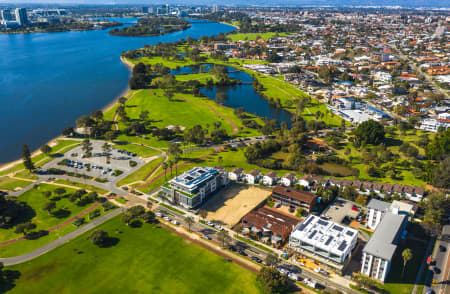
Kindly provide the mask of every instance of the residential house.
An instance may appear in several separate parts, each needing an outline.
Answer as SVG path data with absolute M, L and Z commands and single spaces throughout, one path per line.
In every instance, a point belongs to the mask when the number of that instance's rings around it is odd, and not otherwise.
M 269 238 L 272 243 L 283 243 L 289 236 L 291 232 L 299 222 L 299 220 L 295 218 L 291 217 L 285 215 L 268 208 L 263 207 L 255 210 L 251 211 L 246 215 L 242 218 L 242 224 L 244 229 L 248 229 L 248 232 L 256 235 L 262 238 Z
M 243 178 L 244 174 L 244 170 L 241 168 L 234 168 L 233 170 L 228 173 L 228 178 L 232 181 L 239 181 Z
M 271 186 L 275 184 L 276 184 L 277 180 L 278 182 L 278 177 L 276 173 L 274 172 L 269 172 L 264 175 L 262 180 L 263 184 L 267 186 Z
M 317 195 L 304 191 L 297 190 L 292 188 L 288 188 L 280 186 L 276 186 L 273 190 L 271 195 L 273 200 L 280 203 L 280 205 L 285 206 L 292 208 L 297 209 L 301 207 L 305 209 L 310 213 L 314 207 L 317 203 Z
M 260 180 L 261 176 L 261 172 L 258 170 L 251 170 L 251 171 L 245 174 L 245 179 L 248 184 L 257 184 Z
M 294 173 L 287 173 L 281 177 L 281 184 L 287 187 L 291 186 L 295 183 L 296 179 L 296 174 Z

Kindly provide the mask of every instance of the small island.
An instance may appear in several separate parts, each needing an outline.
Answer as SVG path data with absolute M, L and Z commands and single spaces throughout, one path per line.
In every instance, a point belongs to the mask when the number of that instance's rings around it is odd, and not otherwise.
M 115 28 L 109 32 L 111 35 L 122 36 L 140 37 L 151 36 L 155 36 L 162 35 L 173 32 L 185 30 L 191 26 L 189 22 L 175 17 L 159 17 L 153 16 L 139 19 L 137 24 L 130 27 L 126 27 L 122 29 Z

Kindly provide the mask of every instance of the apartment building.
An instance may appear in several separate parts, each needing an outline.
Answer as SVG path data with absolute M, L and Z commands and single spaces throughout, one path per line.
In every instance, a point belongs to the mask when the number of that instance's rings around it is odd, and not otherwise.
M 297 209 L 301 207 L 305 209 L 309 212 L 313 209 L 317 202 L 317 195 L 304 191 L 297 190 L 292 188 L 288 188 L 280 186 L 276 186 L 272 192 L 272 200 L 279 203 L 283 206 L 287 206 L 292 208 Z

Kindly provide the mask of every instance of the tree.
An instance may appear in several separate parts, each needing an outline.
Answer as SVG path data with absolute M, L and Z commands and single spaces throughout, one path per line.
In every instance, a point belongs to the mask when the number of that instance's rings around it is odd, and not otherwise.
M 166 175 L 168 167 L 168 164 L 165 160 L 162 164 L 164 171 L 165 181 L 167 181 Z
M 442 225 L 445 222 L 446 214 L 450 209 L 450 199 L 443 193 L 433 193 L 435 194 L 428 195 L 425 200 L 420 203 L 421 207 L 423 207 L 425 211 L 425 215 L 424 218 L 433 221 L 434 223 Z
M 217 233 L 218 241 L 222 243 L 222 248 L 226 247 L 225 246 L 225 242 L 226 244 L 229 240 L 229 237 L 227 233 L 225 231 L 221 231 Z
M 203 219 L 205 219 L 207 217 L 208 213 L 206 209 L 201 209 L 198 214 L 199 214 L 199 216 Z
M 288 283 L 286 276 L 280 274 L 275 268 L 269 267 L 265 267 L 260 270 L 257 277 L 257 281 L 261 288 L 263 293 L 271 294 L 274 293 L 282 294 L 287 293 L 289 288 Z
M 26 169 L 30 171 L 31 172 L 35 169 L 34 165 L 32 161 L 30 152 L 28 147 L 25 143 L 23 146 L 22 156 L 23 154 L 23 163 Z
M 343 197 L 346 199 L 353 201 L 358 196 L 358 192 L 356 191 L 355 187 L 351 186 L 346 186 L 344 189 L 343 193 Z
M 52 149 L 48 144 L 44 144 L 46 145 L 42 145 L 40 148 L 40 151 L 45 154 L 49 154 L 52 150 Z
M 195 222 L 193 218 L 189 216 L 185 218 L 185 222 L 186 222 L 188 226 L 188 230 L 191 231 L 191 229 L 190 229 L 192 224 Z
M 383 142 L 384 141 L 385 131 L 383 126 L 379 123 L 373 120 L 369 120 L 360 124 L 354 132 L 355 135 L 359 138 L 360 142 L 363 142 L 367 144 L 372 144 L 377 145 Z
M 61 196 L 62 194 L 66 193 L 66 189 L 62 187 L 59 187 L 54 190 L 54 191 L 57 195 Z
M 113 131 L 109 131 L 105 133 L 104 136 L 107 141 L 111 141 L 112 142 L 115 137 L 115 133 Z
M 142 215 L 142 219 L 147 223 L 154 223 L 156 221 L 156 217 L 154 212 L 152 211 L 147 211 Z
M 90 234 L 87 238 L 87 240 L 90 240 L 93 244 L 98 246 L 100 247 L 104 247 L 108 241 L 109 240 L 109 236 L 108 233 L 102 230 L 96 230 Z
M 266 257 L 265 261 L 266 265 L 273 267 L 276 267 L 280 262 L 279 258 L 278 257 L 275 253 L 269 253 Z
M 68 137 L 66 136 L 71 136 L 74 132 L 74 128 L 70 126 L 65 128 L 64 128 L 62 132 L 62 135 Z
M 146 205 L 148 209 L 152 209 L 153 204 L 152 201 L 147 201 L 147 204 Z
M 83 139 L 81 146 L 82 144 L 82 150 L 84 151 L 84 155 L 87 157 L 91 157 L 93 148 L 92 145 L 92 144 L 89 139 L 85 139 L 84 141 Z
M 120 97 L 118 100 L 118 102 L 122 105 L 124 105 L 126 103 L 127 99 L 126 97 Z
M 56 208 L 56 203 L 53 201 L 49 201 L 51 202 L 46 203 L 43 208 L 46 211 L 50 214 L 52 210 Z
M 420 224 L 428 236 L 434 237 L 438 236 L 441 232 L 441 228 L 440 224 L 434 222 L 433 220 L 429 219 L 425 219 L 425 220 L 420 223 Z
M 91 117 L 97 121 L 102 120 L 103 120 L 103 112 L 100 110 L 94 110 L 93 112 L 92 110 Z
M 361 194 L 357 196 L 355 200 L 355 202 L 363 206 L 365 206 L 367 202 L 367 196 Z
M 403 264 L 402 277 L 403 279 L 404 272 L 407 262 L 411 260 L 413 258 L 413 254 L 411 250 L 408 248 L 407 248 L 402 251 Z
M 26 222 L 17 225 L 15 231 L 15 233 L 19 234 L 23 233 L 25 235 L 31 231 L 32 230 L 36 228 L 36 224 L 30 222 Z

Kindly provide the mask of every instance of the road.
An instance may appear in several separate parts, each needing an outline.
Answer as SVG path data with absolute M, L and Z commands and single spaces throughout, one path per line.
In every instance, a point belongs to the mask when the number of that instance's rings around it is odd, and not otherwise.
M 324 276 L 299 267 L 290 262 L 282 260 L 279 266 L 286 269 L 290 272 L 296 273 L 300 279 L 309 278 L 316 281 L 317 283 L 326 288 L 337 289 L 345 293 L 354 294 L 360 294 L 360 293 L 340 284 L 334 282 Z M 231 246 L 232 251 L 244 251 L 249 259 L 254 255 L 264 261 L 266 257 L 269 253 L 239 240 L 233 237 L 235 233 L 230 230 L 227 230 L 230 237 L 230 244 L 235 244 Z M 196 222 L 191 225 L 191 230 L 208 236 L 215 241 L 220 242 L 217 234 L 218 230 L 202 223 Z M 177 213 L 162 206 L 158 207 L 164 214 L 169 216 L 171 219 L 175 219 L 180 222 L 181 225 L 187 227 L 187 225 L 184 219 L 189 213 L 182 215 Z M 273 249 L 274 253 L 279 254 L 278 250 Z
M 404 55 L 396 46 L 393 45 L 391 46 L 402 59 L 407 60 L 409 64 L 417 73 L 419 75 L 423 76 L 432 86 L 435 89 L 444 95 L 446 96 L 444 97 L 450 98 L 448 91 L 439 87 L 430 75 L 421 71 L 421 69 L 417 67 L 415 62 L 411 61 L 409 57 Z
M 63 244 L 68 242 L 84 233 L 114 217 L 122 212 L 122 209 L 118 208 L 87 224 L 66 235 L 37 249 L 26 254 L 14 257 L 6 258 L 0 258 L 0 262 L 3 262 L 4 265 L 7 266 L 18 264 L 29 261 L 50 251 Z
M 433 264 L 428 272 L 423 293 L 425 293 L 430 288 L 437 294 L 446 294 L 450 293 L 450 286 L 447 286 L 450 282 L 450 225 L 445 225 L 443 228 L 441 238 L 437 240 L 432 256 Z M 445 248 L 444 252 L 441 248 Z

